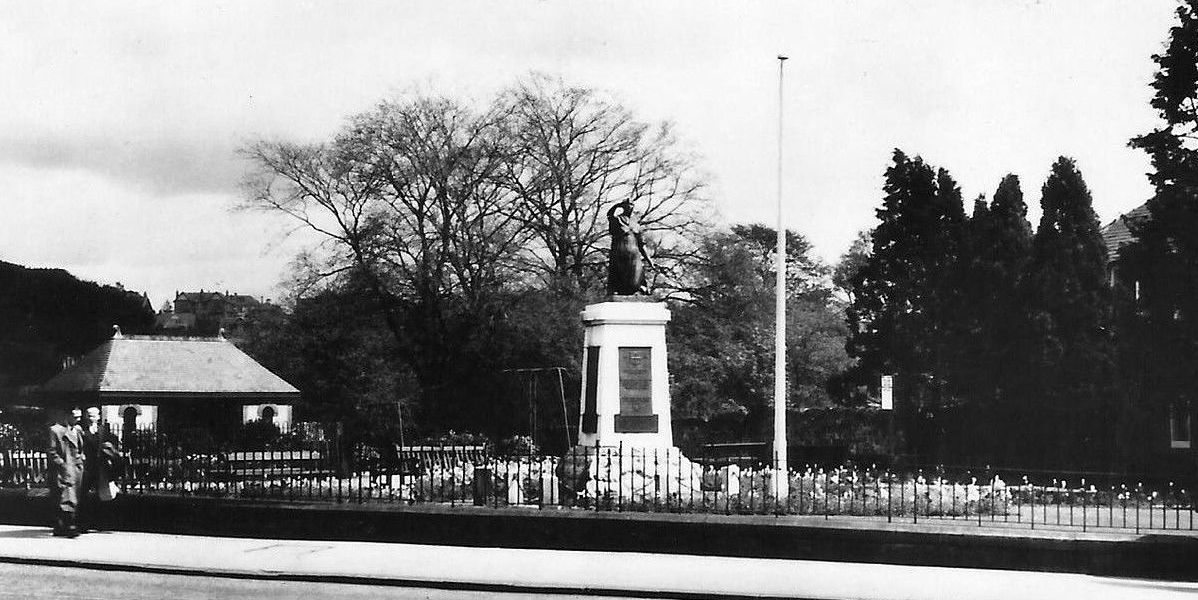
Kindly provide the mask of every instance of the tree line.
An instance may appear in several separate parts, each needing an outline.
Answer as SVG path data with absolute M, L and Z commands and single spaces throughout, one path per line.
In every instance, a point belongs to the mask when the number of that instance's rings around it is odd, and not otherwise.
M 1118 286 L 1117 323 L 1121 338 L 1121 372 L 1139 388 L 1128 396 L 1132 407 L 1119 417 L 1127 424 L 1127 445 L 1133 445 L 1136 439 L 1150 439 L 1167 421 L 1178 430 L 1169 434 L 1186 436 L 1191 445 L 1198 401 L 1195 397 L 1198 375 L 1193 367 L 1198 356 L 1198 0 L 1183 0 L 1175 11 L 1176 19 L 1161 53 L 1153 56 L 1158 68 L 1152 84 L 1154 94 L 1151 104 L 1159 115 L 1159 127 L 1130 141 L 1132 146 L 1148 153 L 1153 167 L 1148 177 L 1155 191 L 1147 203 L 1149 217 L 1130 224 L 1134 240 L 1120 250 Z M 1198 462 L 1192 452 L 1180 461 L 1191 475 Z
M 554 78 L 527 76 L 479 103 L 426 91 L 402 95 L 351 117 L 331 138 L 313 144 L 263 139 L 243 149 L 253 166 L 245 206 L 283 216 L 319 239 L 293 266 L 288 311 L 252 322 L 239 345 L 305 392 L 300 418 L 344 422 L 355 435 L 465 438 L 462 431 L 498 437 L 530 433 L 552 437 L 560 447 L 577 419 L 582 306 L 603 298 L 607 243 L 605 210 L 621 200 L 633 200 L 657 267 L 648 276 L 671 308 L 669 366 L 674 414 L 695 441 L 768 440 L 771 419 L 774 230 L 758 224 L 718 225 L 702 169 L 670 124 L 645 122 L 611 96 Z M 822 409 L 857 416 L 827 421 L 840 428 L 876 427 L 879 376 L 896 375 L 898 450 L 931 462 L 1132 470 L 1152 457 L 1127 451 L 1144 445 L 1169 411 L 1193 411 L 1194 361 L 1198 354 L 1198 0 L 1181 5 L 1153 85 L 1162 126 L 1131 141 L 1153 158 L 1151 217 L 1131 225 L 1136 240 L 1109 257 L 1085 180 L 1073 159 L 1059 158 L 1039 188 L 1040 221 L 1033 228 L 1019 177 L 1004 176 L 991 196 L 967 203 L 950 172 L 896 149 L 886 170 L 876 222 L 835 266 L 817 260 L 801 233 L 787 231 L 788 407 L 799 420 Z M 35 318 L 21 295 L 5 294 L 11 325 Z M 828 443 L 801 427 L 791 433 L 799 445 Z M 147 325 L 148 311 L 129 309 L 130 328 Z M 51 372 L 52 350 L 24 378 Z M 73 354 L 95 339 L 64 341 Z M 545 367 L 562 367 L 547 378 L 528 374 Z M 33 335 L 28 327 L 4 337 Z
M 896 374 L 904 403 L 898 412 L 907 450 L 924 457 L 980 463 L 1147 471 L 1168 462 L 1192 476 L 1193 459 L 1170 452 L 1167 434 L 1186 436 L 1194 414 L 1198 351 L 1198 199 L 1198 1 L 1181 1 L 1164 51 L 1152 57 L 1157 64 L 1152 104 L 1161 118 L 1161 126 L 1130 141 L 1152 157 L 1154 194 L 1148 201 L 1148 217 L 1129 222 L 1133 241 L 1108 253 L 1086 184 L 1074 161 L 1063 157 L 1053 164 L 1040 192 L 1041 219 L 1033 234 L 1018 178 L 1009 174 L 998 185 L 991 200 L 977 199 L 967 217 L 959 190 L 948 172 L 896 151 L 886 174 L 883 203 L 868 241 L 849 254 L 837 272 L 849 291 L 849 352 L 859 360 L 843 381 L 849 389 L 875 387 L 880 374 Z
M 1008 175 L 999 183 L 992 199 L 978 198 L 967 216 L 959 187 L 949 173 L 896 150 L 885 178 L 883 202 L 867 255 L 858 259 L 856 271 L 847 275 L 852 300 L 846 313 L 850 328 L 849 351 L 858 361 L 846 378 L 849 383 L 876 389 L 881 374 L 896 376 L 905 449 L 925 459 L 960 460 L 992 464 L 1077 464 L 1078 458 L 1110 459 L 1114 436 L 1109 430 L 1111 408 L 1117 395 L 1111 297 L 1105 245 L 1087 186 L 1073 160 L 1062 157 L 1055 162 L 1040 192 L 1041 219 L 1033 234 L 1018 176 Z
M 114 324 L 127 333 L 147 333 L 154 327 L 154 314 L 146 298 L 141 294 L 116 287 L 80 280 L 64 270 L 32 268 L 0 261 L 0 405 L 29 403 L 31 399 L 20 394 L 21 388 L 41 383 L 62 370 L 64 357 L 78 358 L 112 336 Z
M 649 275 L 672 309 L 669 364 L 675 417 L 690 422 L 700 442 L 769 438 L 774 231 L 762 225 L 716 225 L 702 172 L 667 123 L 645 123 L 608 95 L 548 77 L 531 75 L 479 104 L 430 93 L 407 94 L 352 117 L 325 143 L 257 142 L 244 150 L 257 168 L 246 204 L 283 215 L 320 236 L 322 243 L 296 261 L 292 313 L 275 325 L 253 329 L 243 346 L 307 391 L 306 408 L 313 418 L 389 423 L 383 435 L 465 431 L 498 434 L 535 432 L 530 410 L 567 430 L 577 419 L 581 307 L 604 296 L 605 209 L 626 198 L 635 202 L 658 268 Z M 802 235 L 788 231 L 788 408 L 798 416 L 836 408 L 856 417 L 829 421 L 836 427 L 875 427 L 879 376 L 897 376 L 896 450 L 935 462 L 1128 470 L 1147 463 L 1133 451 L 1160 422 L 1162 404 L 1176 404 L 1196 382 L 1186 363 L 1198 354 L 1198 326 L 1185 316 L 1198 307 L 1198 210 L 1195 206 L 1195 20 L 1193 1 L 1183 4 L 1154 85 L 1165 126 L 1132 141 L 1154 157 L 1152 219 L 1132 227 L 1137 241 L 1109 257 L 1088 187 L 1074 160 L 1058 158 L 1039 188 L 1040 221 L 1032 227 L 1021 181 L 1011 174 L 968 206 L 950 172 L 896 149 L 885 175 L 877 222 L 834 267 L 818 261 Z M 539 384 L 516 372 L 537 367 L 564 367 L 560 379 Z M 794 431 L 799 443 L 825 443 L 808 431 Z
M 517 81 L 485 102 L 471 102 L 423 91 L 386 101 L 352 118 L 327 142 L 259 141 L 243 150 L 257 168 L 248 183 L 247 207 L 281 214 L 322 239 L 318 246 L 295 262 L 293 310 L 288 322 L 254 329 L 243 346 L 310 392 L 312 416 L 342 420 L 402 420 L 413 436 L 438 431 L 525 432 L 529 408 L 520 368 L 566 367 L 561 380 L 543 382 L 538 390 L 557 389 L 541 417 L 567 428 L 575 419 L 582 331 L 577 316 L 584 305 L 603 297 L 608 240 L 605 211 L 620 200 L 633 201 L 656 267 L 649 275 L 654 289 L 675 307 L 670 358 L 678 416 L 702 421 L 721 420 L 727 436 L 754 431 L 764 413 L 772 322 L 770 311 L 772 230 L 759 226 L 716 227 L 706 190 L 706 178 L 669 123 L 645 123 L 609 95 L 537 74 Z M 791 231 L 791 276 L 795 403 L 831 404 L 823 380 L 845 367 L 844 326 L 827 285 L 829 268 L 810 257 L 807 242 Z

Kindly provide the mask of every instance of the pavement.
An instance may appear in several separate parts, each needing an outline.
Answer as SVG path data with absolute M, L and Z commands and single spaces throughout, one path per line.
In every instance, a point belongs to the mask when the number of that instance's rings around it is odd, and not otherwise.
M 1193 598 L 1198 596 L 1198 583 L 1104 577 L 1076 574 L 795 560 L 614 552 L 492 548 L 368 542 L 277 540 L 123 532 L 91 533 L 76 539 L 53 538 L 47 528 L 0 525 L 0 562 L 122 571 L 290 581 L 315 581 L 418 588 L 668 598 L 855 598 L 868 599 L 1015 598 Z

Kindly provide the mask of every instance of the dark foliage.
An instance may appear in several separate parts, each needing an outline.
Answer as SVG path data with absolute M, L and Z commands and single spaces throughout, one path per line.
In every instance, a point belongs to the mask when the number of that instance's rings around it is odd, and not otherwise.
M 1036 235 L 1032 236 L 1018 179 L 1012 175 L 1001 180 L 992 202 L 977 198 L 970 218 L 964 216 L 959 189 L 947 172 L 896 151 L 883 188 L 885 196 L 872 237 L 872 252 L 856 258 L 849 293 L 850 353 L 860 360 L 846 382 L 874 387 L 882 374 L 896 375 L 896 418 L 906 449 L 925 461 L 966 460 L 1024 466 L 1042 465 L 1105 468 L 1111 466 L 1113 433 L 1109 423 L 1117 384 L 1112 329 L 1112 305 L 1107 284 L 1105 247 L 1085 183 L 1071 159 L 1058 159 L 1042 190 L 1043 217 Z
M 964 212 L 959 188 L 944 169 L 938 171 L 918 157 L 912 159 L 895 149 L 892 165 L 886 171 L 883 206 L 877 210 L 879 222 L 872 234 L 873 250 L 852 281 L 852 302 L 847 311 L 850 333 L 848 352 L 859 360 L 850 379 L 861 385 L 876 386 L 882 374 L 898 375 L 906 401 L 901 408 L 901 418 L 913 452 L 930 456 L 935 450 L 930 421 L 942 405 L 955 401 L 951 395 L 951 363 L 956 352 L 951 343 L 958 337 L 959 313 L 963 309 L 959 289 L 963 272 L 959 263 L 964 230 Z
M 1149 218 L 1131 225 L 1135 240 L 1121 249 L 1118 259 L 1119 284 L 1119 336 L 1128 405 L 1122 412 L 1123 439 L 1154 439 L 1171 412 L 1194 415 L 1198 373 L 1192 366 L 1198 358 L 1198 1 L 1186 0 L 1176 9 L 1176 21 L 1163 52 L 1153 57 L 1158 67 L 1152 86 L 1155 91 L 1152 103 L 1162 121 L 1155 130 L 1132 139 L 1131 144 L 1150 154 L 1153 170 L 1148 174 L 1155 193 L 1148 202 Z M 1161 458 L 1142 453 L 1130 459 L 1134 466 Z
M 1036 416 L 1021 423 L 1025 438 L 1039 440 L 1039 453 L 1071 457 L 1075 461 L 1091 461 L 1095 467 L 1108 461 L 1112 435 L 1107 427 L 1114 387 L 1115 356 L 1111 330 L 1112 308 L 1107 276 L 1106 249 L 1087 187 L 1073 161 L 1063 157 L 1056 162 L 1042 189 L 1042 218 L 1033 241 L 1032 255 L 1024 285 L 1032 337 L 1023 378 L 1035 388 L 1023 397 L 1023 403 L 1014 407 L 1022 414 Z
M 763 437 L 769 429 L 773 383 L 773 311 L 776 276 L 772 268 L 776 231 L 763 225 L 737 225 L 726 231 L 714 232 L 703 239 L 686 300 L 673 303 L 674 315 L 667 332 L 671 344 L 669 356 L 674 417 L 711 424 L 709 431 L 721 442 Z M 849 366 L 849 358 L 844 354 L 845 325 L 827 282 L 829 268 L 810 256 L 810 245 L 800 234 L 787 231 L 787 349 L 788 409 L 793 411 L 826 406 L 833 402 L 828 390 L 829 380 Z
M 112 336 L 114 324 L 126 333 L 145 333 L 153 329 L 154 313 L 142 294 L 78 279 L 62 269 L 33 269 L 0 261 L 0 389 L 39 383 L 58 373 L 65 357 L 79 357 Z

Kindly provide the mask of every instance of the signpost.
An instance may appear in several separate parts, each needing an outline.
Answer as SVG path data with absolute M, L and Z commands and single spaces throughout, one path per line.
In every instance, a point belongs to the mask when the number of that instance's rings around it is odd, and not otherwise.
M 897 444 L 895 440 L 895 424 L 893 392 L 894 388 L 894 375 L 883 375 L 881 378 L 881 409 L 887 413 L 887 442 L 892 458 L 896 452 Z
M 894 383 L 892 375 L 883 375 L 881 378 L 881 409 L 889 411 L 893 409 L 893 389 Z

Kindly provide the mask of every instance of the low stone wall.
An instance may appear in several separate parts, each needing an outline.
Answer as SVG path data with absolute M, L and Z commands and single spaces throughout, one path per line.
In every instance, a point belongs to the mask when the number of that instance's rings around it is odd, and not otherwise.
M 963 526 L 901 526 L 856 519 L 829 522 L 810 517 L 591 512 L 559 510 L 497 510 L 470 506 L 342 505 L 277 503 L 207 498 L 148 496 L 123 496 L 111 505 L 114 529 L 168 533 L 246 537 L 422 543 L 450 545 L 647 552 L 935 566 L 1012 569 L 1198 581 L 1192 556 L 1198 556 L 1198 537 L 1184 536 L 976 530 Z M 22 490 L 0 490 L 0 522 L 33 525 L 49 523 L 49 500 Z

